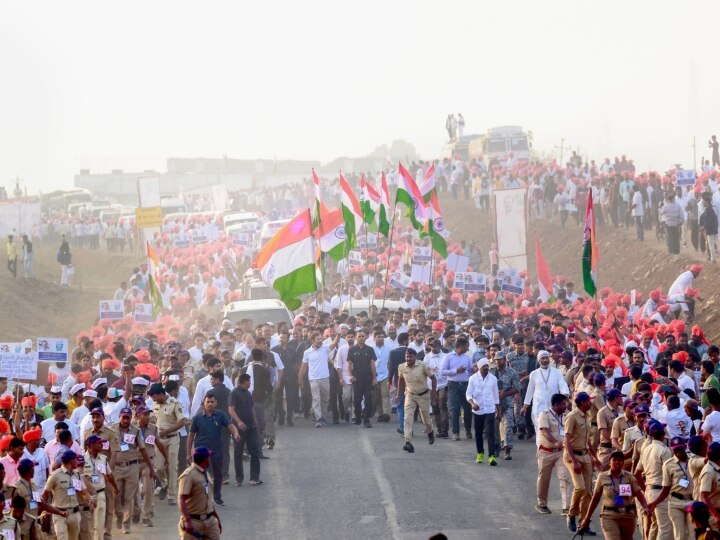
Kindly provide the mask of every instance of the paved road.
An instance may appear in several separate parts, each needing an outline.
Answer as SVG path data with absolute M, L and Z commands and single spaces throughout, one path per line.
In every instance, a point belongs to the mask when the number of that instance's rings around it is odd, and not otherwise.
M 550 506 L 554 514 L 547 516 L 535 513 L 535 476 L 534 443 L 518 440 L 512 461 L 500 461 L 497 467 L 474 464 L 474 441 L 439 440 L 431 447 L 424 436 L 415 440 L 416 452 L 411 455 L 402 451 L 402 439 L 392 424 L 375 424 L 371 430 L 343 424 L 315 430 L 312 423 L 301 419 L 291 428 L 279 428 L 276 449 L 267 453 L 272 459 L 262 461 L 261 487 L 224 485 L 225 507 L 220 509 L 225 536 L 262 539 L 294 538 L 301 539 L 423 539 L 440 530 L 453 539 L 475 539 L 572 538 L 561 515 L 557 481 L 553 479 Z M 133 535 L 125 538 L 177 538 L 178 510 L 162 501 L 157 503 L 155 529 L 137 527 Z M 416 433 L 422 432 L 422 425 L 416 424 Z

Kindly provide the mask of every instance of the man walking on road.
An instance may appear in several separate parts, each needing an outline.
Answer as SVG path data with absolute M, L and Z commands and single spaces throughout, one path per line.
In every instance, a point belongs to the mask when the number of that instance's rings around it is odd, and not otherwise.
M 451 426 L 454 441 L 460 440 L 460 415 L 462 411 L 464 424 L 467 440 L 472 438 L 470 405 L 467 401 L 466 395 L 472 364 L 470 357 L 465 354 L 470 346 L 466 338 L 457 338 L 454 352 L 448 353 L 442 361 L 441 374 L 448 377 L 448 406 L 451 419 Z
M 249 374 L 244 373 L 239 376 L 237 387 L 231 392 L 229 410 L 230 416 L 237 426 L 239 436 L 234 448 L 234 461 L 236 476 L 236 486 L 241 486 L 244 479 L 243 462 L 243 452 L 246 445 L 250 458 L 250 484 L 255 486 L 263 483 L 259 480 L 261 447 L 258 426 L 255 414 L 252 395 L 249 390 L 251 380 Z
M 309 378 L 312 396 L 312 408 L 315 415 L 315 427 L 320 428 L 326 426 L 327 422 L 323 415 L 328 409 L 329 400 L 330 352 L 337 347 L 340 337 L 339 332 L 329 346 L 323 346 L 323 335 L 316 330 L 311 337 L 311 347 L 306 350 L 303 355 L 302 366 L 298 378 L 298 386 L 302 386 L 306 372 Z
M 363 329 L 356 334 L 357 343 L 348 350 L 347 357 L 350 379 L 353 385 L 354 407 L 354 418 L 353 423 L 358 426 L 361 422 L 361 417 L 365 427 L 370 429 L 370 418 L 373 411 L 372 398 L 373 388 L 377 381 L 377 376 L 375 363 L 376 357 L 374 349 L 366 344 L 367 335 Z
M 414 349 L 408 348 L 405 353 L 405 362 L 398 367 L 398 395 L 405 395 L 404 408 L 404 433 L 405 443 L 403 450 L 410 453 L 414 453 L 414 448 L 411 442 L 413 429 L 413 418 L 416 407 L 418 408 L 431 446 L 436 441 L 428 412 L 431 400 L 435 402 L 437 398 L 436 389 L 437 380 L 425 363 L 417 361 L 417 353 Z M 431 390 L 426 386 L 429 378 L 431 382 Z
M 472 408 L 474 418 L 475 438 L 477 452 L 476 463 L 483 463 L 484 457 L 484 444 L 483 437 L 486 429 L 487 431 L 489 462 L 492 467 L 497 465 L 495 453 L 496 449 L 495 432 L 495 421 L 500 419 L 500 404 L 497 380 L 489 371 L 489 362 L 487 358 L 481 358 L 477 364 L 479 371 L 470 377 L 466 394 L 466 398 Z

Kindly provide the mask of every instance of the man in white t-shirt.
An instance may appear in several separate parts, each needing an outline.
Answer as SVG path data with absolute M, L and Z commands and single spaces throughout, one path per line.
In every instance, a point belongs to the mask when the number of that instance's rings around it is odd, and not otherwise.
M 636 239 L 640 241 L 644 241 L 644 236 L 643 215 L 644 217 L 643 199 L 642 194 L 638 185 L 633 185 L 633 193 L 631 201 L 631 213 L 636 225 Z
M 355 344 L 355 330 L 349 329 L 346 335 L 347 343 L 338 347 L 334 365 L 342 385 L 342 398 L 344 407 L 346 424 L 350 419 L 350 413 L 353 409 L 353 405 L 352 394 L 353 386 L 350 380 L 349 366 L 347 360 L 348 349 Z
M 702 433 L 709 433 L 713 442 L 720 442 L 720 403 L 711 403 L 712 411 L 706 418 L 701 427 Z
M 319 428 L 328 425 L 322 413 L 328 409 L 330 386 L 329 379 L 330 359 L 331 351 L 336 348 L 341 337 L 337 333 L 329 346 L 323 345 L 323 337 L 320 332 L 316 331 L 310 335 L 311 346 L 304 352 L 301 369 L 298 375 L 298 386 L 302 387 L 304 383 L 304 376 L 308 374 L 312 397 L 312 408 L 316 419 L 315 427 Z

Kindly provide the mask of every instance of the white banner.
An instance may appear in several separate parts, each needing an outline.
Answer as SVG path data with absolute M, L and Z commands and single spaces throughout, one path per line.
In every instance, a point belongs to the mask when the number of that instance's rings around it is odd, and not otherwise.
M 521 270 L 527 270 L 527 219 L 526 188 L 517 188 L 515 189 L 502 189 L 493 191 L 493 206 L 495 217 L 495 236 L 497 240 L 497 248 L 500 268 L 513 268 Z
M 34 380 L 37 378 L 38 364 L 38 358 L 36 353 L 33 352 L 28 354 L 20 353 L 6 353 L 0 354 L 0 376 L 15 380 Z

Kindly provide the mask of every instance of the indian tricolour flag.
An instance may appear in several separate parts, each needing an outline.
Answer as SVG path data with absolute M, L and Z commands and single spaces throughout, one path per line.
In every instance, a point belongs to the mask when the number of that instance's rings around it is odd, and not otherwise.
M 595 236 L 595 222 L 593 208 L 592 189 L 588 193 L 583 239 L 582 262 L 582 266 L 584 290 L 591 296 L 595 296 L 597 291 L 596 274 L 597 264 L 599 257 Z
M 314 231 L 319 227 L 321 217 L 320 212 L 321 201 L 320 180 L 315 170 L 312 169 L 313 182 L 314 190 L 314 199 L 312 209 L 312 225 Z
M 345 223 L 341 209 L 330 210 L 323 204 L 321 204 L 320 217 L 321 218 L 319 230 L 317 237 L 320 250 L 323 253 L 327 253 L 333 261 L 337 262 L 345 256 L 345 242 L 346 238 L 345 227 Z
M 348 250 L 356 245 L 356 236 L 360 230 L 363 221 L 362 214 L 358 200 L 352 191 L 349 184 L 341 171 L 340 176 L 341 198 L 341 207 L 343 218 L 345 223 L 346 243 Z
M 414 228 L 419 231 L 422 230 L 425 219 L 424 213 L 425 207 L 421 192 L 412 176 L 406 168 L 399 162 L 399 172 L 398 185 L 396 197 L 396 203 L 403 203 L 408 209 L 408 216 Z
M 425 210 L 425 223 L 422 231 L 420 237 L 429 236 L 433 250 L 443 258 L 447 258 L 447 243 L 446 239 L 448 235 L 440 209 L 439 202 L 437 198 L 437 194 L 433 191 L 431 194 L 431 198 Z
M 435 177 L 435 173 L 434 160 L 430 167 L 425 171 L 423 181 L 420 187 L 420 191 L 422 195 L 423 199 L 426 204 L 431 202 L 432 193 L 434 193 L 436 189 Z
M 153 317 L 157 317 L 162 311 L 164 307 L 162 299 L 156 280 L 160 265 L 159 259 L 156 253 L 152 247 L 149 241 L 146 241 L 146 247 L 148 266 L 148 280 L 146 285 L 152 305 L 152 311 Z
M 552 277 L 547 263 L 541 250 L 539 241 L 536 237 L 535 242 L 536 264 L 536 271 L 538 276 L 539 286 L 539 295 L 542 302 L 554 302 L 555 298 L 553 294 Z
M 312 222 L 309 208 L 297 216 L 279 230 L 261 250 L 254 264 L 255 268 L 259 269 L 263 281 L 278 292 L 282 300 L 290 310 L 298 309 L 302 304 L 298 297 L 304 294 L 317 291 L 314 255 L 314 241 L 312 231 Z
M 381 177 L 380 186 L 380 204 L 378 214 L 378 231 L 387 238 L 389 237 L 390 226 L 389 217 L 391 213 L 390 204 L 390 198 L 386 175 L 383 170 Z
M 364 175 L 361 175 L 360 184 L 359 201 L 364 223 L 371 225 L 375 222 L 375 218 L 380 206 L 380 195 L 376 189 L 366 180 Z

